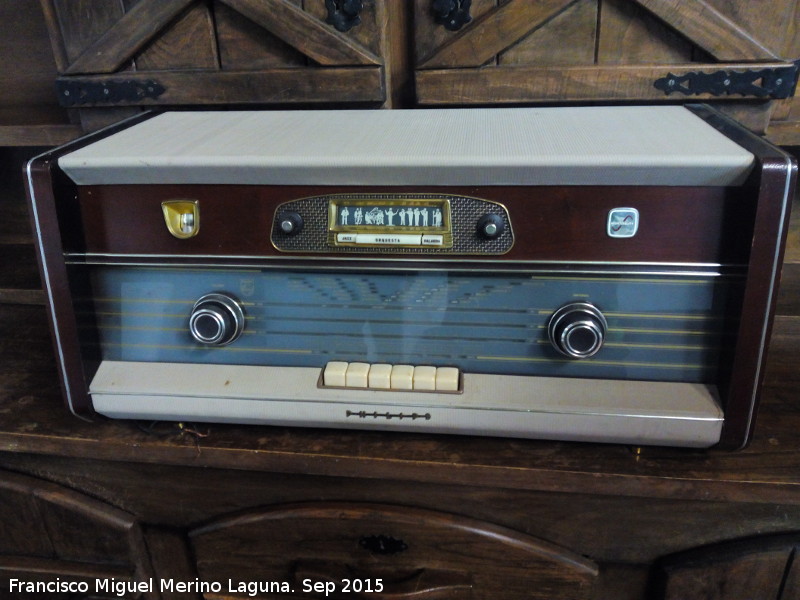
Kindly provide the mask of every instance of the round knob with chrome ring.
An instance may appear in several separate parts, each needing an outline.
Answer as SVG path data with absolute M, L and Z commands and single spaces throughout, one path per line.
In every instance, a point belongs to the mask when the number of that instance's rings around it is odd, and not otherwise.
M 607 329 L 607 322 L 605 317 L 597 307 L 587 302 L 574 302 L 562 306 L 552 314 L 548 322 L 548 335 L 550 343 L 559 353 L 570 358 L 579 359 L 590 357 L 596 354 L 603 346 Z
M 215 292 L 203 296 L 195 302 L 189 318 L 189 332 L 196 341 L 202 344 L 210 346 L 222 346 L 232 343 L 242 334 L 245 326 L 245 316 L 244 311 L 239 301 L 231 295 L 223 292 Z

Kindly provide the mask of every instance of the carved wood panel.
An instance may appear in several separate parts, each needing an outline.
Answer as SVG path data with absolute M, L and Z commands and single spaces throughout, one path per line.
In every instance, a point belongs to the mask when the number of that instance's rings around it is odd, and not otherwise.
M 259 593 L 258 597 L 319 597 L 308 588 L 310 582 L 328 584 L 329 598 L 420 599 L 546 599 L 550 600 L 590 598 L 599 567 L 589 559 L 552 544 L 493 524 L 439 512 L 382 504 L 340 503 L 307 503 L 272 507 L 217 519 L 189 533 L 200 577 L 206 580 L 245 581 L 252 579 L 253 565 L 258 565 L 261 579 L 288 583 L 282 594 Z M 344 589 L 357 580 L 359 589 Z
M 147 580 L 152 572 L 141 530 L 133 516 L 87 496 L 41 480 L 0 470 L 0 598 L 60 598 L 75 597 L 65 593 L 36 594 L 10 585 L 11 580 L 50 582 L 84 582 L 93 593 L 96 580 L 127 582 Z M 122 597 L 135 598 L 140 594 L 126 593 Z

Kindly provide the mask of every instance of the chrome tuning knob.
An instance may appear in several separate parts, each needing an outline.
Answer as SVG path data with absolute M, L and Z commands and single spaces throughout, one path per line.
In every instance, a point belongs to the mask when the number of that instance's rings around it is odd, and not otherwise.
M 193 307 L 189 320 L 189 330 L 192 336 L 197 342 L 211 346 L 223 346 L 231 343 L 237 339 L 243 331 L 245 326 L 245 318 L 244 311 L 239 301 L 234 297 L 225 293 L 210 293 L 197 300 Z
M 548 321 L 548 335 L 550 343 L 560 353 L 568 357 L 578 359 L 590 357 L 596 354 L 603 345 L 607 329 L 607 322 L 601 311 L 592 304 L 585 302 L 575 302 L 564 305 L 554 312 Z

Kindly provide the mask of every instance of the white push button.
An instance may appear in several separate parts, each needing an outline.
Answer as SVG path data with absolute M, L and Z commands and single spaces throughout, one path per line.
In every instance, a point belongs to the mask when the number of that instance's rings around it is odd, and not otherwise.
M 355 389 L 410 390 L 422 392 L 450 392 L 459 391 L 460 373 L 459 368 L 451 367 L 418 366 L 409 365 L 373 364 L 357 362 L 330 361 L 323 370 L 322 386 Z
M 326 364 L 323 376 L 323 385 L 327 386 L 342 387 L 346 387 L 346 373 L 348 365 L 348 362 L 332 361 Z
M 391 389 L 391 381 L 392 365 L 388 364 L 373 364 L 370 368 L 368 378 L 368 387 L 376 389 Z
M 357 241 L 358 235 L 354 233 L 337 233 L 337 243 L 356 243 Z
M 440 367 L 436 369 L 436 391 L 457 391 L 459 384 L 459 369 L 452 367 Z
M 443 246 L 443 236 L 441 235 L 427 234 L 429 235 L 422 235 L 421 241 L 421 245 L 426 246 Z
M 418 366 L 414 368 L 413 383 L 413 388 L 416 390 L 436 390 L 436 367 L 430 366 Z
M 359 234 L 356 241 L 358 244 L 375 245 L 404 246 L 417 246 L 421 245 L 421 235 L 407 234 L 390 234 Z
M 413 379 L 414 367 L 410 365 L 394 365 L 392 369 L 391 378 L 391 389 L 398 389 L 409 390 L 413 389 Z
M 367 363 L 354 362 L 349 364 L 346 371 L 345 380 L 346 387 L 361 388 L 366 388 L 368 384 L 368 374 L 370 370 L 370 365 Z

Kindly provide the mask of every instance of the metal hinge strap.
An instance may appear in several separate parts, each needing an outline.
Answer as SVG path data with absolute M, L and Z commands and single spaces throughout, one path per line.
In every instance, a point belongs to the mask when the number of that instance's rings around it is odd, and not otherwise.
M 784 99 L 794 96 L 800 72 L 800 60 L 782 67 L 762 68 L 755 66 L 751 69 L 739 70 L 723 70 L 711 72 L 694 71 L 678 75 L 670 73 L 665 77 L 658 79 L 654 82 L 654 88 L 664 91 L 666 95 L 677 93 L 688 95 L 710 94 L 714 96 L 737 95 L 762 98 Z

